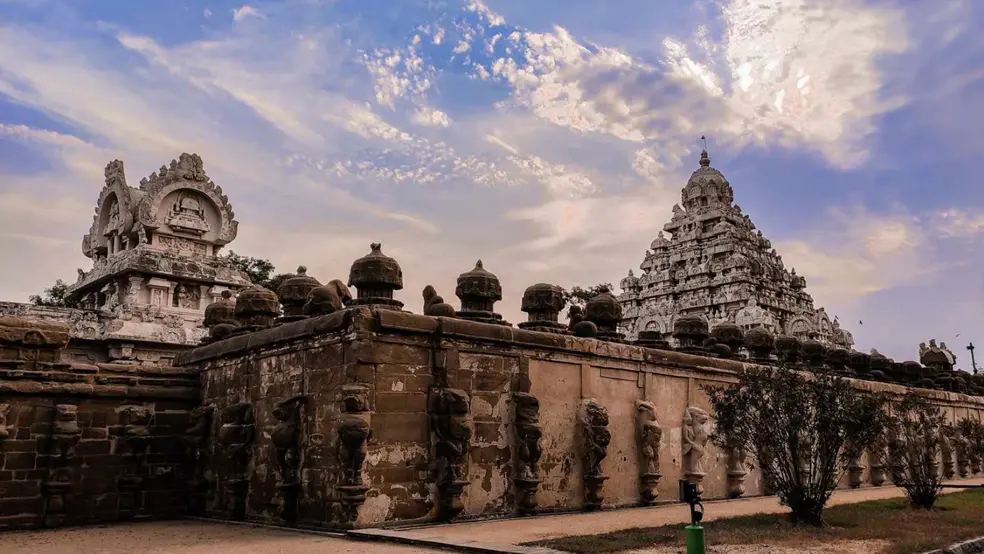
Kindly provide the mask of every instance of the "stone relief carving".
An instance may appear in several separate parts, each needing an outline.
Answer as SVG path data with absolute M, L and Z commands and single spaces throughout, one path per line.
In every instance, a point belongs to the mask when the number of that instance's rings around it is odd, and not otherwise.
M 223 490 L 225 502 L 224 508 L 228 511 L 233 519 L 244 520 L 246 512 L 246 503 L 249 486 L 249 475 L 255 432 L 255 423 L 252 405 L 244 402 L 229 406 L 221 411 L 220 416 L 221 424 L 217 436 L 218 443 L 223 447 L 225 462 L 222 469 L 224 474 Z
M 277 421 L 270 434 L 276 453 L 276 467 L 279 478 L 277 488 L 280 494 L 281 506 L 280 516 L 287 522 L 293 524 L 297 518 L 297 501 L 301 491 L 301 428 L 303 411 L 307 401 L 307 396 L 296 396 L 282 402 L 274 409 L 273 414 Z
M 203 514 L 209 499 L 208 497 L 213 491 L 214 478 L 208 470 L 210 453 L 209 444 L 212 434 L 213 419 L 216 408 L 215 404 L 208 404 L 194 409 L 189 413 L 189 427 L 185 430 L 183 438 L 188 454 L 188 459 L 192 461 L 189 483 L 191 498 L 188 511 L 192 514 Z
M 608 478 L 602 474 L 601 464 L 607 455 L 607 449 L 611 439 L 611 435 L 608 429 L 609 419 L 607 409 L 603 407 L 594 399 L 582 399 L 579 416 L 582 435 L 582 453 L 584 472 L 584 505 L 587 510 L 599 509 L 602 505 L 603 497 L 602 491 L 604 483 Z
M 342 391 L 343 412 L 338 429 L 338 455 L 343 467 L 342 485 L 338 487 L 342 495 L 343 505 L 345 509 L 344 520 L 350 527 L 356 521 L 358 508 L 366 501 L 365 495 L 369 487 L 365 485 L 362 475 L 364 461 L 367 455 L 367 444 L 371 436 L 369 401 L 369 388 L 363 385 L 344 385 Z
M 196 258 L 204 258 L 209 256 L 209 245 L 205 243 L 181 237 L 176 237 L 165 235 L 156 235 L 154 243 L 164 249 L 165 251 L 180 255 L 189 255 Z
M 685 410 L 683 422 L 683 444 L 684 470 L 685 476 L 689 481 L 698 485 L 698 489 L 702 491 L 701 481 L 706 474 L 704 462 L 706 454 L 706 446 L 711 434 L 711 423 L 709 414 L 703 409 L 691 406 Z
M 200 308 L 201 300 L 201 291 L 199 287 L 191 286 L 183 284 L 176 285 L 172 305 L 179 308 L 197 310 Z
M 639 400 L 636 405 L 637 438 L 639 446 L 640 462 L 640 490 L 642 503 L 649 506 L 656 502 L 658 495 L 657 487 L 661 476 L 660 469 L 660 444 L 663 432 L 656 417 L 656 408 L 653 403 Z
M 166 222 L 173 230 L 198 235 L 202 235 L 211 230 L 207 220 L 206 213 L 203 201 L 199 199 L 197 194 L 185 191 L 179 194 L 178 198 L 172 205 L 166 218 Z
M 944 479 L 948 480 L 953 479 L 956 474 L 956 466 L 953 448 L 951 440 L 945 435 L 942 435 L 940 441 L 942 464 L 942 471 Z
M 437 477 L 439 496 L 439 517 L 443 520 L 450 520 L 457 516 L 464 508 L 460 497 L 467 482 L 466 477 L 467 456 L 469 444 L 472 434 L 472 423 L 469 411 L 470 399 L 466 392 L 457 389 L 445 388 L 436 388 L 431 391 L 429 411 L 431 426 L 435 436 L 435 451 L 437 459 Z
M 516 433 L 516 440 L 517 462 L 514 480 L 517 491 L 517 504 L 520 514 L 529 514 L 534 512 L 537 506 L 536 493 L 540 481 L 538 477 L 538 463 L 542 453 L 541 444 L 542 429 L 539 422 L 539 400 L 531 393 L 518 392 L 513 394 L 513 401 L 515 405 L 514 422 Z

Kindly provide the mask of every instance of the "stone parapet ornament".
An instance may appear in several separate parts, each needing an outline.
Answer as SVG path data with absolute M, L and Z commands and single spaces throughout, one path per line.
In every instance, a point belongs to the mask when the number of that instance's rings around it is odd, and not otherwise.
M 763 327 L 756 327 L 747 331 L 744 338 L 745 346 L 749 351 L 751 361 L 762 364 L 772 364 L 775 360 L 773 354 L 775 346 L 775 336 L 767 329 Z
M 341 310 L 352 303 L 353 298 L 349 289 L 342 280 L 334 279 L 325 284 L 314 288 L 309 291 L 303 309 L 304 316 L 313 317 L 331 314 Z
M 748 470 L 746 465 L 747 453 L 742 447 L 732 447 L 728 449 L 727 478 L 728 498 L 738 498 L 744 495 L 746 491 L 744 483 L 748 474 Z
M 710 336 L 715 339 L 718 343 L 728 346 L 731 352 L 731 358 L 737 359 L 741 359 L 740 351 L 744 344 L 744 332 L 736 325 L 729 321 L 724 321 L 713 326 L 710 330 Z
M 295 275 L 284 280 L 276 292 L 283 309 L 282 322 L 293 321 L 305 318 L 304 307 L 310 291 L 322 285 L 317 279 L 308 275 L 306 266 L 298 266 Z
M 239 326 L 235 333 L 242 333 L 253 332 L 274 326 L 275 319 L 280 315 L 280 308 L 279 301 L 275 293 L 259 285 L 253 285 L 243 290 L 236 299 L 235 316 Z
M 508 325 L 508 323 L 502 320 L 502 316 L 494 312 L 494 304 L 502 299 L 502 291 L 500 282 L 497 276 L 485 269 L 482 261 L 478 260 L 472 270 L 462 273 L 457 277 L 455 293 L 461 302 L 461 310 L 456 313 L 459 318 L 478 322 L 501 325 Z
M 609 478 L 602 471 L 601 465 L 607 454 L 608 447 L 611 441 L 611 434 L 608 428 L 609 418 L 607 409 L 603 407 L 594 399 L 582 399 L 579 415 L 582 438 L 582 447 L 584 490 L 584 508 L 589 511 L 600 509 L 604 500 L 603 491 L 604 482 Z
M 674 323 L 673 336 L 679 343 L 679 350 L 683 352 L 700 355 L 706 355 L 708 351 L 704 346 L 704 342 L 710 335 L 707 321 L 699 315 L 682 315 L 677 317 Z
M 615 297 L 605 285 L 598 289 L 598 294 L 593 297 L 584 305 L 584 316 L 586 321 L 594 324 L 597 328 L 596 335 L 598 339 L 611 342 L 620 342 L 624 341 L 624 335 L 618 331 L 618 325 L 622 318 L 622 309 Z
M 521 310 L 528 314 L 528 321 L 519 323 L 519 328 L 528 330 L 564 334 L 568 332 L 567 326 L 559 322 L 559 315 L 566 303 L 563 289 L 558 286 L 545 283 L 540 283 L 529 286 L 524 292 L 522 300 Z
M 350 269 L 348 286 L 355 286 L 357 293 L 356 298 L 351 301 L 351 305 L 366 306 L 375 306 L 379 308 L 399 310 L 403 308 L 403 303 L 393 298 L 394 291 L 403 289 L 403 274 L 399 263 L 394 259 L 382 253 L 381 243 L 371 243 L 370 248 L 370 253 L 354 261 Z

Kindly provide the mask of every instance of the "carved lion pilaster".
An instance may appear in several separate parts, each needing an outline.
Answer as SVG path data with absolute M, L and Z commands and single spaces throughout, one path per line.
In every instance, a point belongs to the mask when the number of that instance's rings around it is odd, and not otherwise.
M 307 396 L 295 396 L 280 403 L 272 412 L 277 421 L 271 432 L 271 441 L 274 445 L 276 456 L 276 469 L 279 477 L 277 488 L 280 494 L 281 507 L 280 515 L 287 522 L 293 524 L 297 518 L 297 501 L 301 491 L 300 469 L 301 463 L 301 435 L 302 413 L 307 401 Z
M 245 518 L 250 481 L 249 468 L 253 453 L 253 443 L 255 436 L 255 419 L 251 404 L 244 402 L 227 407 L 220 412 L 221 425 L 219 429 L 217 438 L 224 451 L 224 463 L 222 468 L 224 476 L 225 508 L 230 512 L 232 519 L 241 520 Z
M 656 502 L 658 495 L 657 489 L 661 474 L 659 470 L 660 462 L 660 444 L 663 431 L 656 417 L 656 409 L 653 403 L 641 400 L 636 402 L 637 441 L 639 454 L 640 490 L 641 502 L 646 505 L 651 505 Z
M 529 393 L 518 392 L 513 394 L 513 401 L 515 405 L 515 412 L 514 421 L 516 436 L 517 463 L 514 481 L 516 487 L 518 511 L 522 514 L 532 514 L 537 508 L 536 493 L 540 481 L 538 477 L 538 462 L 542 453 L 540 442 L 542 434 L 542 429 L 539 422 L 539 402 L 535 396 Z
M 608 477 L 604 476 L 601 467 L 601 463 L 607 455 L 607 449 L 611 439 L 611 435 L 608 429 L 609 419 L 607 410 L 594 399 L 583 399 L 579 416 L 582 433 L 582 454 L 584 473 L 584 507 L 588 510 L 600 509 L 603 499 L 603 486 Z
M 70 502 L 75 474 L 70 463 L 75 456 L 77 444 L 81 437 L 81 430 L 78 424 L 78 406 L 70 404 L 56 404 L 51 439 L 51 460 L 49 472 L 43 487 L 46 499 L 45 525 L 51 527 L 60 526 L 65 522 L 66 507 Z
M 435 436 L 435 451 L 437 459 L 437 478 L 439 498 L 439 519 L 450 520 L 457 516 L 464 508 L 461 499 L 464 487 L 468 484 L 466 471 L 469 442 L 472 436 L 472 421 L 469 411 L 470 399 L 466 392 L 457 389 L 445 388 L 434 388 L 431 392 L 429 403 L 431 427 Z
M 363 464 L 368 452 L 368 441 L 371 437 L 369 405 L 369 389 L 362 385 L 345 385 L 342 389 L 342 414 L 338 429 L 338 455 L 342 465 L 342 485 L 338 486 L 344 511 L 344 526 L 354 526 L 358 513 L 358 509 L 365 501 L 368 488 L 363 481 L 362 474 Z
M 192 409 L 189 415 L 189 427 L 185 430 L 183 438 L 191 471 L 189 481 L 189 486 L 191 497 L 188 507 L 190 514 L 199 515 L 204 512 L 213 481 L 208 470 L 209 444 L 212 434 L 212 427 L 214 414 L 216 407 L 213 403 Z

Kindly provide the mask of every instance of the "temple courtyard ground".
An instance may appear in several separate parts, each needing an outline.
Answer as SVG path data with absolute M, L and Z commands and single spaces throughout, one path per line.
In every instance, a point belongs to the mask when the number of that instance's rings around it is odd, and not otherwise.
M 673 504 L 656 507 L 533 517 L 520 520 L 503 520 L 430 526 L 398 530 L 366 530 L 358 532 L 366 541 L 262 527 L 195 520 L 137 523 L 42 531 L 0 533 L 0 554 L 266 554 L 357 554 L 423 554 L 454 550 L 542 553 L 550 548 L 590 553 L 631 552 L 635 554 L 669 554 L 685 551 L 659 536 L 672 530 L 653 529 L 664 525 L 681 526 L 690 520 L 687 506 Z M 849 533 L 807 535 L 791 542 L 781 528 L 766 531 L 752 524 L 749 539 L 762 538 L 758 545 L 734 536 L 746 532 L 732 529 L 727 542 L 742 542 L 746 544 L 710 546 L 707 552 L 737 554 L 780 554 L 875 553 L 892 551 L 891 542 L 884 539 L 861 540 Z M 787 511 L 773 496 L 707 503 L 705 507 L 709 544 L 713 536 L 714 521 L 758 514 L 781 514 Z M 904 494 L 894 486 L 836 491 L 827 506 L 841 506 L 874 500 L 898 499 Z M 599 535 L 608 533 L 626 537 L 621 541 L 584 539 L 576 540 L 574 536 Z M 903 514 L 900 510 L 898 519 L 887 513 L 892 525 L 905 525 Z M 961 480 L 960 485 L 984 485 L 984 479 Z M 878 519 L 886 519 L 887 502 Z M 982 517 L 978 535 L 984 535 L 984 521 Z M 774 517 L 763 515 L 761 522 L 774 521 Z M 984 493 L 975 490 L 976 499 L 984 499 Z M 646 548 L 647 532 L 653 539 Z M 416 544 L 396 544 L 390 541 L 412 542 Z M 946 489 L 948 495 L 962 489 Z M 720 527 L 733 525 L 722 520 Z M 646 531 L 628 531 L 640 528 L 650 528 Z

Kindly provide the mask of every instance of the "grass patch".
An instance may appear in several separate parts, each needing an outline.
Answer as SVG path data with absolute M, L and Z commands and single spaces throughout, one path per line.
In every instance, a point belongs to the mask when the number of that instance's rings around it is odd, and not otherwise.
M 825 527 L 792 525 L 785 514 L 762 514 L 710 521 L 704 524 L 707 545 L 742 544 L 766 544 L 791 547 L 843 540 L 884 540 L 890 542 L 888 554 L 905 554 L 923 552 L 979 536 L 984 535 L 984 489 L 973 489 L 941 496 L 934 511 L 914 510 L 908 507 L 904 498 L 877 500 L 831 507 L 824 511 Z M 659 527 L 637 528 L 597 535 L 575 536 L 536 542 L 527 544 L 582 554 L 603 554 L 663 546 L 685 547 L 683 525 L 668 525 Z

